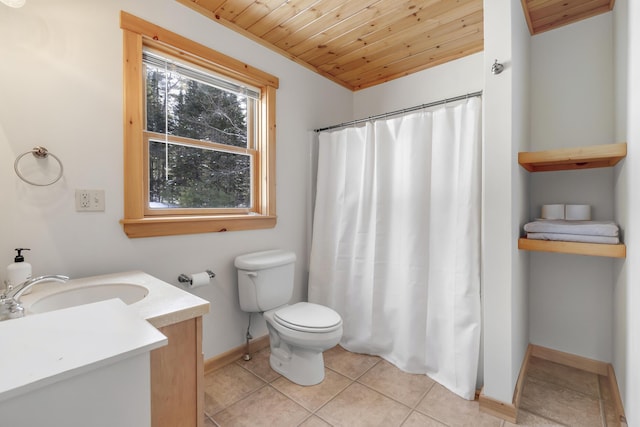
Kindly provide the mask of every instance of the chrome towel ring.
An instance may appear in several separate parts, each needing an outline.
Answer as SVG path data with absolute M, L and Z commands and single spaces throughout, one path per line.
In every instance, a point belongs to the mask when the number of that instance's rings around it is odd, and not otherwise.
M 53 184 L 60 180 L 63 175 L 64 168 L 62 163 L 60 159 L 56 156 L 48 151 L 45 147 L 37 146 L 33 148 L 33 149 L 22 154 L 17 157 L 14 163 L 14 169 L 18 177 L 25 182 L 31 185 L 38 186 L 48 186 Z M 60 168 L 59 173 L 52 181 L 44 183 L 37 183 L 29 180 L 23 176 L 18 167 L 19 161 L 25 156 L 30 153 L 34 155 L 38 159 L 44 159 L 50 156 L 56 160 Z

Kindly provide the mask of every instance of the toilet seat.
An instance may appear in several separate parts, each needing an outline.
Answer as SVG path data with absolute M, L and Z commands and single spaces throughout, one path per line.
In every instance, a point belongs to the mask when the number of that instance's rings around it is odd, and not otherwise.
M 302 332 L 322 333 L 334 331 L 341 327 L 342 321 L 340 315 L 330 308 L 316 304 L 304 302 L 300 302 L 293 305 L 284 307 L 276 311 L 273 317 L 276 322 L 282 326 L 290 329 Z

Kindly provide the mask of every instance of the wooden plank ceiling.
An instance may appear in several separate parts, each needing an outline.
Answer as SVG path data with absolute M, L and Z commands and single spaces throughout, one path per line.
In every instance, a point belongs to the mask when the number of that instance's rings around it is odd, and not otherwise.
M 225 25 L 352 90 L 358 90 L 397 78 L 483 50 L 483 0 L 176 0 Z
M 483 0 L 175 0 L 206 16 L 354 91 L 382 83 L 483 50 L 484 41 L 483 22 Z M 531 34 L 536 34 L 608 11 L 613 8 L 614 0 L 521 0 L 524 12 Z
M 615 0 L 521 0 L 530 32 L 533 35 L 550 30 L 609 11 L 613 9 Z

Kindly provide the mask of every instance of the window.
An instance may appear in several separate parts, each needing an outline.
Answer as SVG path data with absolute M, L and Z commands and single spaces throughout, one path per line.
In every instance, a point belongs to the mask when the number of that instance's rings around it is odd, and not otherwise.
M 126 13 L 121 11 L 121 27 L 124 33 L 124 132 L 125 214 L 121 222 L 128 237 L 140 237 L 265 228 L 275 227 L 275 90 L 279 84 L 277 78 Z
M 145 128 L 143 134 L 149 170 L 144 214 L 151 215 L 184 212 L 188 213 L 194 209 L 213 214 L 224 212 L 246 213 L 252 211 L 253 203 L 251 188 L 253 165 L 257 156 L 254 126 L 257 118 L 257 103 L 260 98 L 259 89 L 239 85 L 205 70 L 198 70 L 169 57 L 159 55 L 143 48 L 143 76 L 145 80 Z

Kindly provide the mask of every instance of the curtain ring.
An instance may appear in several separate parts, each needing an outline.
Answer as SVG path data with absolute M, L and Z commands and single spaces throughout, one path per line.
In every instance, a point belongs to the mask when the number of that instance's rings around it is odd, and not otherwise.
M 22 154 L 17 157 L 14 163 L 14 170 L 18 177 L 23 181 L 31 185 L 38 186 L 48 186 L 53 184 L 60 180 L 63 175 L 64 168 L 62 163 L 60 159 L 56 156 L 48 151 L 45 147 L 39 146 L 33 147 L 33 149 Z M 47 183 L 37 183 L 29 180 L 23 176 L 19 170 L 18 165 L 19 161 L 25 156 L 30 153 L 38 159 L 44 159 L 50 156 L 56 160 L 60 167 L 59 174 L 51 181 Z

